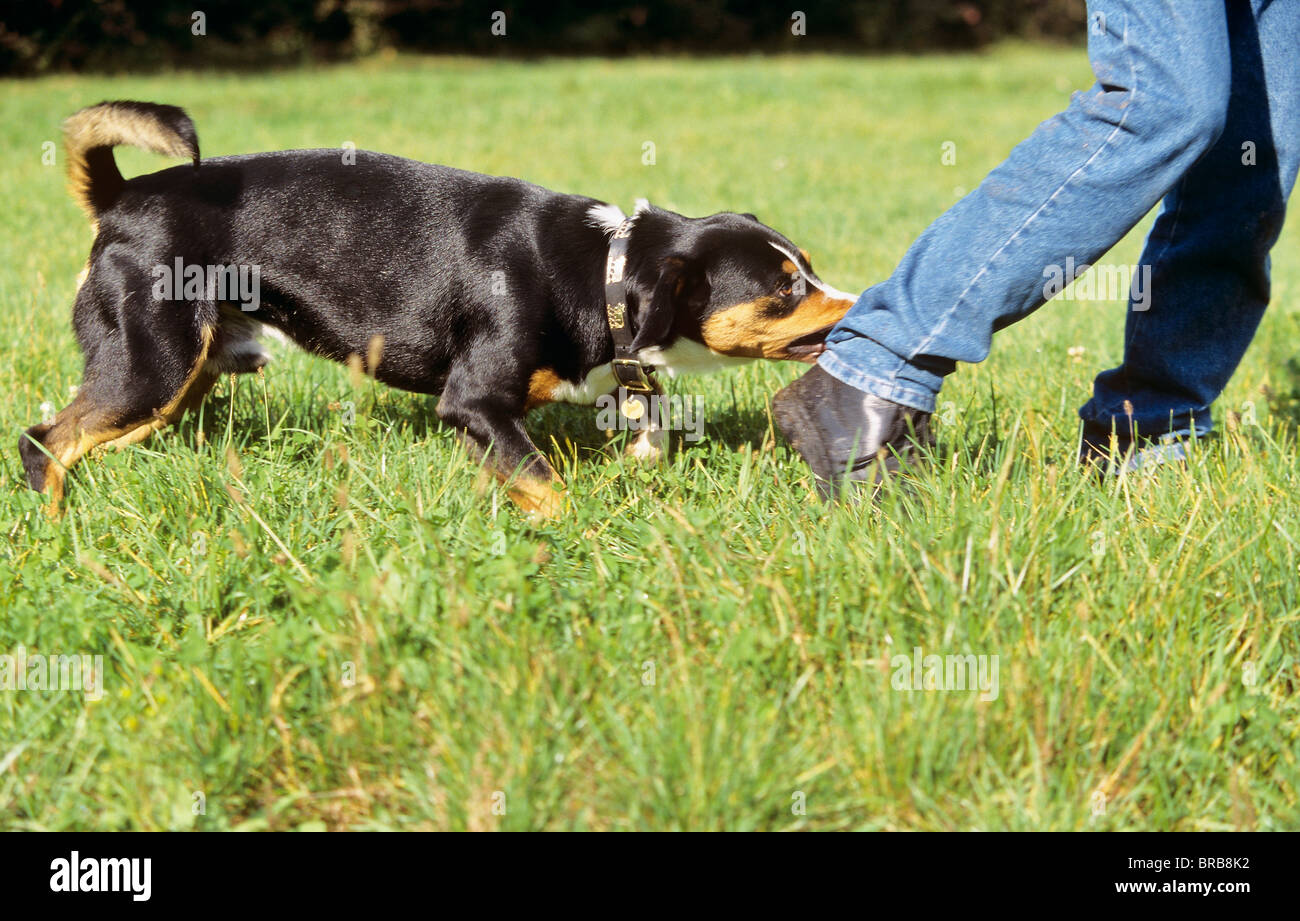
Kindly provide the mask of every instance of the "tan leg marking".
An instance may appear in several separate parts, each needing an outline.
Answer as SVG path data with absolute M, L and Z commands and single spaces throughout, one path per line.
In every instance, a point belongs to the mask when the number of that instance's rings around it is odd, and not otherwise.
M 530 377 L 528 394 L 525 406 L 526 412 L 541 405 L 551 402 L 556 388 L 561 384 L 561 380 L 552 368 L 546 367 L 535 370 Z
M 541 480 L 521 476 L 511 479 L 500 477 L 507 485 L 507 494 L 532 520 L 550 520 L 562 514 L 567 506 L 567 493 L 562 489 L 557 490 L 553 485 L 560 482 L 558 478 L 551 480 Z
M 174 397 L 144 422 L 125 426 L 108 426 L 96 419 L 97 409 L 82 396 L 83 391 L 66 407 L 58 413 L 51 429 L 42 440 L 54 460 L 47 463 L 45 474 L 45 491 L 49 497 L 49 512 L 58 515 L 64 494 L 66 472 L 95 447 L 106 444 L 122 447 L 139 442 L 175 421 L 185 410 L 200 401 L 215 380 L 204 368 L 213 336 L 213 328 L 205 326 L 201 350 L 195 365 Z

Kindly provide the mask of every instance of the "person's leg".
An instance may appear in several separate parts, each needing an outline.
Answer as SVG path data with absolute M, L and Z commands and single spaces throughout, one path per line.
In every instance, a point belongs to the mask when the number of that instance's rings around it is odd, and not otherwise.
M 1140 264 L 1150 267 L 1149 310 L 1128 310 L 1123 365 L 1097 376 L 1092 399 L 1081 409 L 1085 446 L 1104 447 L 1113 428 L 1122 445 L 1138 436 L 1204 434 L 1211 429 L 1210 406 L 1224 388 L 1253 337 L 1269 298 L 1269 252 L 1282 230 L 1286 204 L 1300 167 L 1300 3 L 1230 0 L 1227 7 L 1233 88 L 1225 128 L 1216 145 L 1192 168 L 1165 199 L 1163 209 L 1148 238 Z
M 829 336 L 819 367 L 846 385 L 921 412 L 932 412 L 943 377 L 954 370 L 956 361 L 977 362 L 987 357 L 993 332 L 1029 314 L 1045 301 L 1045 270 L 1073 257 L 1077 265 L 1093 263 L 1136 224 L 1217 139 L 1225 118 L 1229 89 L 1228 36 L 1224 0 L 1095 0 L 1089 3 L 1089 56 L 1098 83 L 1074 96 L 1067 110 L 1045 122 L 973 191 L 928 227 L 910 248 L 890 278 L 866 291 Z

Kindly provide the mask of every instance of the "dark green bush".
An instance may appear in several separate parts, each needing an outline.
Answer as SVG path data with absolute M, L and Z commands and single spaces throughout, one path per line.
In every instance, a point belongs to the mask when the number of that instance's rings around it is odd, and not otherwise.
M 515 0 L 101 0 L 5 0 L 0 9 L 0 73 L 36 73 L 60 69 L 118 70 L 155 67 L 252 66 L 345 58 L 386 48 L 431 52 L 506 55 L 809 50 L 868 51 L 975 47 L 1005 36 L 1072 39 L 1083 33 L 1084 0 L 659 0 L 636 0 L 603 4 L 566 0 L 526 3 Z M 504 13 L 505 35 L 493 34 L 494 13 Z M 804 35 L 795 35 L 795 11 L 803 13 Z M 202 34 L 196 34 L 195 13 L 204 14 Z

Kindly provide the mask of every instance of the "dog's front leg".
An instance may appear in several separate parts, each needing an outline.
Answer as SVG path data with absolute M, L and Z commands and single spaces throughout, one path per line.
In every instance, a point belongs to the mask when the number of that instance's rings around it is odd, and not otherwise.
M 624 453 L 627 458 L 640 462 L 655 464 L 667 458 L 670 446 L 670 440 L 663 426 L 666 416 L 661 416 L 663 395 L 657 392 L 649 395 L 631 394 L 620 389 L 613 392 L 609 397 L 619 408 L 619 422 L 635 429 L 637 435 L 627 444 Z
M 558 517 L 566 509 L 567 495 L 563 481 L 525 431 L 522 420 L 514 420 L 509 429 L 503 427 L 492 441 L 488 453 L 488 460 L 495 475 L 505 484 L 509 497 L 534 520 L 548 520 Z
M 531 518 L 538 520 L 552 519 L 563 512 L 567 499 L 563 481 L 528 435 L 521 419 L 491 421 L 479 427 L 477 432 L 467 428 L 462 430 L 475 453 L 485 458 L 487 467 L 505 486 L 509 497 Z
M 655 422 L 651 422 L 628 444 L 625 450 L 626 456 L 637 461 L 652 464 L 660 462 L 667 458 L 669 451 L 669 440 L 668 433 Z
M 453 388 L 447 388 L 439 402 L 437 412 L 444 421 L 458 428 L 475 454 L 485 460 L 486 466 L 505 486 L 511 499 L 534 520 L 555 518 L 565 509 L 566 499 L 563 482 L 526 431 L 520 409 L 513 411 L 497 399 L 466 399 Z

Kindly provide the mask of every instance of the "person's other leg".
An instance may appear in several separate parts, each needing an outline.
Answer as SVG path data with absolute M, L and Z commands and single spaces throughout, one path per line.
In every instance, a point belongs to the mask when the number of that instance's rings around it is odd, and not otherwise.
M 1095 0 L 1089 3 L 1089 56 L 1098 83 L 1074 96 L 1067 110 L 1041 124 L 977 188 L 929 226 L 913 244 L 889 279 L 867 290 L 829 336 L 819 367 L 841 382 L 879 398 L 924 412 L 932 412 L 943 377 L 954 370 L 956 361 L 977 362 L 987 357 L 993 332 L 1029 314 L 1044 302 L 1046 270 L 1073 257 L 1077 265 L 1090 264 L 1122 238 L 1214 143 L 1224 123 L 1229 91 L 1228 40 L 1224 0 Z
M 1300 168 L 1300 2 L 1229 0 L 1227 9 L 1233 85 L 1225 128 L 1216 145 L 1194 166 L 1165 199 L 1163 209 L 1148 238 L 1140 264 L 1151 272 L 1145 312 L 1129 306 L 1123 364 L 1096 377 L 1093 398 L 1081 409 L 1085 446 L 1106 446 L 1113 428 L 1123 447 L 1134 436 L 1204 434 L 1211 429 L 1210 405 L 1224 389 L 1253 337 L 1269 299 L 1269 252 L 1281 232 L 1287 202 Z

